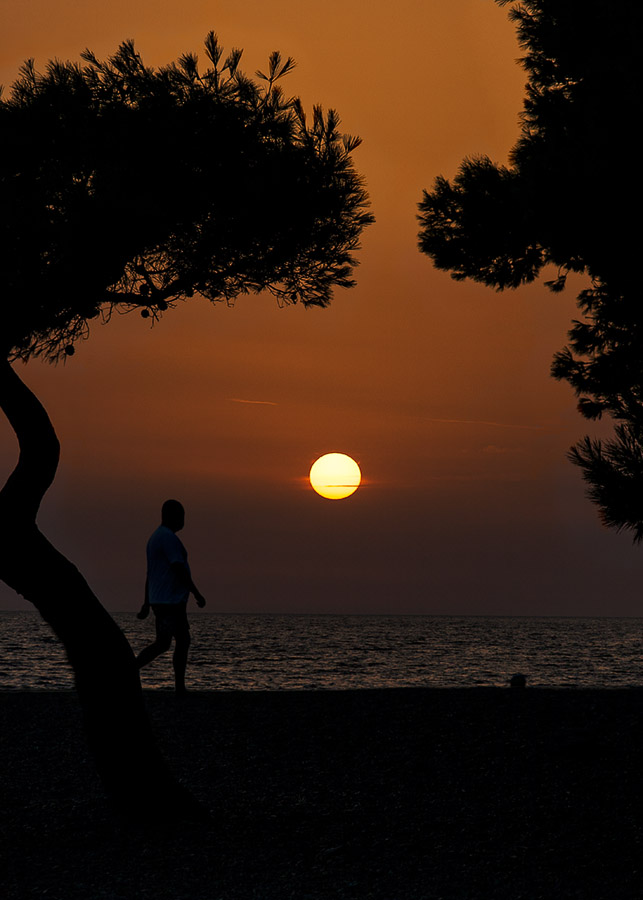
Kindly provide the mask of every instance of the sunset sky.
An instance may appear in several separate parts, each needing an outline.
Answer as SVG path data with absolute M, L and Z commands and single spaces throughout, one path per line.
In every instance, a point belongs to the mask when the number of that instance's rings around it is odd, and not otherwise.
M 628 539 L 603 529 L 565 452 L 575 440 L 600 428 L 580 419 L 570 387 L 549 378 L 551 355 L 564 345 L 580 282 L 556 296 L 539 284 L 501 295 L 473 283 L 455 283 L 417 251 L 417 202 L 439 173 L 451 178 L 463 157 L 482 152 L 503 163 L 517 136 L 525 75 L 515 60 L 521 55 L 506 11 L 490 0 L 417 0 L 309 3 L 298 0 L 209 0 L 0 0 L 0 82 L 8 89 L 26 57 L 42 69 L 49 58 L 76 59 L 86 46 L 106 57 L 126 38 L 134 38 L 146 64 L 161 65 L 202 46 L 207 31 L 216 31 L 224 48 L 243 47 L 242 69 L 252 75 L 275 49 L 296 58 L 297 67 L 282 85 L 311 111 L 313 102 L 338 109 L 345 132 L 363 137 L 354 162 L 366 181 L 376 221 L 365 233 L 355 289 L 337 291 L 330 309 L 279 308 L 269 296 L 242 297 L 232 309 L 197 298 L 167 314 L 153 329 L 136 313 L 97 327 L 65 366 L 33 362 L 19 371 L 46 405 L 63 445 L 59 474 L 41 509 L 41 529 L 79 567 L 108 610 L 135 609 L 142 602 L 146 539 L 158 523 L 161 501 L 174 496 L 186 505 L 185 541 L 194 577 L 212 612 L 336 612 L 489 614 L 640 615 L 642 608 L 642 554 Z M 327 501 L 313 492 L 306 477 L 315 458 L 330 450 L 351 454 L 360 464 L 365 483 L 347 500 Z M 0 471 L 9 473 L 16 456 L 16 441 L 4 420 L 0 425 Z M 2 585 L 2 608 L 29 608 Z

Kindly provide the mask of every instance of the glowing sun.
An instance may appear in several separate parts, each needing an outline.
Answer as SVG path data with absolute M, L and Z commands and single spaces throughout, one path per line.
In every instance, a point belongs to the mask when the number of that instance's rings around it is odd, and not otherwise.
M 342 499 L 348 497 L 356 491 L 361 481 L 361 473 L 358 465 L 349 455 L 334 452 L 326 454 L 317 459 L 311 468 L 309 476 L 310 482 L 314 490 L 323 497 L 330 499 Z

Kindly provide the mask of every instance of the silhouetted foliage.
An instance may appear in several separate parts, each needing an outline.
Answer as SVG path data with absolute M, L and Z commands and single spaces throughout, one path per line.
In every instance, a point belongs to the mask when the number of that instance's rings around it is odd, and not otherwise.
M 156 70 L 145 66 L 131 41 L 124 42 L 113 57 L 101 62 L 89 50 L 82 54 L 83 64 L 51 62 L 42 75 L 27 61 L 7 100 L 0 102 L 0 198 L 3 212 L 0 245 L 3 290 L 0 325 L 4 351 L 14 358 L 42 354 L 53 359 L 71 350 L 75 340 L 87 334 L 89 319 L 109 316 L 114 308 L 141 310 L 144 316 L 157 316 L 177 302 L 198 293 L 212 300 L 231 300 L 242 292 L 268 290 L 285 302 L 327 305 L 334 286 L 350 286 L 360 232 L 373 219 L 366 211 L 367 197 L 349 156 L 360 140 L 340 135 L 338 114 L 315 107 L 310 125 L 298 99 L 287 99 L 277 81 L 294 67 L 294 60 L 272 53 L 267 73 L 253 81 L 239 71 L 240 49 L 225 58 L 213 32 L 204 43 L 210 67 L 200 72 L 196 56 L 186 53 L 177 62 Z
M 568 345 L 555 356 L 551 374 L 570 383 L 579 398 L 579 410 L 586 418 L 597 419 L 605 412 L 622 423 L 603 453 L 601 442 L 581 441 L 569 453 L 592 487 L 589 492 L 607 524 L 634 530 L 635 539 L 643 538 L 643 502 L 624 503 L 615 482 L 629 472 L 633 480 L 640 475 L 630 451 L 643 432 L 643 320 L 638 293 L 639 261 L 635 223 L 640 192 L 640 168 L 632 158 L 634 118 L 640 92 L 638 35 L 643 24 L 643 10 L 638 2 L 612 3 L 607 0 L 524 0 L 495 0 L 501 5 L 511 5 L 509 16 L 516 23 L 519 42 L 526 55 L 520 60 L 528 76 L 519 138 L 510 154 L 508 166 L 497 165 L 484 156 L 464 160 L 453 182 L 439 176 L 420 204 L 419 248 L 456 279 L 470 278 L 501 290 L 534 281 L 546 266 L 556 265 L 556 275 L 545 283 L 554 293 L 564 289 L 568 272 L 587 274 L 590 284 L 577 298 L 584 319 L 573 322 Z M 621 460 L 610 478 L 603 477 L 617 456 Z
M 89 320 L 132 309 L 154 320 L 176 303 L 198 293 L 211 300 L 231 301 L 241 293 L 267 291 L 283 302 L 326 305 L 335 286 L 352 286 L 353 255 L 364 227 L 371 222 L 365 189 L 350 160 L 359 139 L 340 135 L 338 114 L 315 107 L 308 125 L 299 99 L 287 99 L 276 82 L 293 68 L 293 61 L 272 53 L 267 73 L 252 81 L 239 71 L 241 51 L 233 50 L 225 59 L 213 33 L 205 39 L 209 67 L 202 73 L 193 54 L 158 70 L 146 67 L 130 41 L 105 63 L 86 50 L 82 64 L 51 62 L 43 75 L 26 62 L 8 100 L 0 101 L 0 268 L 3 289 L 0 301 L 0 405 L 19 440 L 20 460 L 0 492 L 0 577 L 35 606 L 62 641 L 73 669 L 90 745 L 105 786 L 117 808 L 129 818 L 203 818 L 205 813 L 166 768 L 146 717 L 136 663 L 126 639 L 90 589 L 79 571 L 51 545 L 35 524 L 39 506 L 57 471 L 60 444 L 45 410 L 8 362 L 40 355 L 54 361 L 74 351 L 74 342 L 88 334 Z
M 570 450 L 570 459 L 582 469 L 584 479 L 589 483 L 588 495 L 599 508 L 602 523 L 619 531 L 626 528 L 633 531 L 634 540 L 638 542 L 643 538 L 643 528 L 641 524 L 643 505 L 643 428 L 634 422 L 616 424 L 614 438 L 605 441 L 593 440 L 587 436 Z

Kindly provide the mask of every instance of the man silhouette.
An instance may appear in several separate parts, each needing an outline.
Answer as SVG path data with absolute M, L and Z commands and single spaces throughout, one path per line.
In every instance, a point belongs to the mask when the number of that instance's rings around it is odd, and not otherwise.
M 151 608 L 155 616 L 156 640 L 137 655 L 137 663 L 139 669 L 169 649 L 173 637 L 175 641 L 173 660 L 177 695 L 186 693 L 185 676 L 190 638 L 190 633 L 186 610 L 189 593 L 193 594 L 199 607 L 205 606 L 205 600 L 192 581 L 185 548 L 176 533 L 183 528 L 185 516 L 183 505 L 174 499 L 163 502 L 161 524 L 151 536 L 147 544 L 147 572 L 144 603 L 137 615 L 138 619 L 146 619 Z

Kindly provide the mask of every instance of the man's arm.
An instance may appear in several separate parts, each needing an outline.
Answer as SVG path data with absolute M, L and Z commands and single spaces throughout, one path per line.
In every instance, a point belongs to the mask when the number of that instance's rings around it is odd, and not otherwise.
M 144 619 L 148 616 L 150 608 L 149 599 L 149 587 L 148 580 L 146 577 L 145 587 L 144 602 L 137 616 L 138 619 Z
M 204 597 L 199 591 L 193 581 L 186 565 L 182 562 L 176 562 L 171 564 L 171 568 L 174 573 L 181 584 L 185 587 L 194 595 L 197 604 L 200 608 L 204 607 L 206 602 Z

